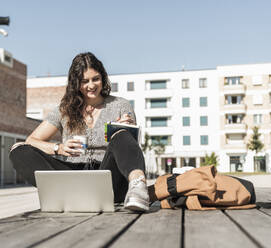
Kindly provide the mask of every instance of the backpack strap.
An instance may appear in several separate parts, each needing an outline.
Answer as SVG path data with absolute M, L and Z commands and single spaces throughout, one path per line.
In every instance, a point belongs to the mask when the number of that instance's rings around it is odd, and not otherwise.
M 173 174 L 173 175 L 167 178 L 167 189 L 170 195 L 173 196 L 177 196 L 181 195 L 177 192 L 176 177 L 179 175 L 177 174 Z

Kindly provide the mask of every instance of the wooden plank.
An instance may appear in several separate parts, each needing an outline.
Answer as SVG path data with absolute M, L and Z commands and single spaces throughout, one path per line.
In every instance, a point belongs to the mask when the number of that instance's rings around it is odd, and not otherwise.
M 271 202 L 271 188 L 257 188 L 255 189 L 256 195 L 256 201 L 259 202 Z
M 257 247 L 223 212 L 218 210 L 210 211 L 190 211 L 186 210 L 184 219 L 185 225 L 185 231 L 184 229 L 185 237 L 185 247 L 193 248 L 204 247 L 213 248 L 211 247 L 218 248 L 216 247 L 223 248 L 245 247 L 248 248 L 253 247 Z
M 257 243 L 259 247 L 270 247 L 271 241 L 271 237 L 270 233 L 271 227 L 271 216 L 269 216 L 256 209 L 251 209 L 253 210 L 239 210 L 233 211 L 227 210 L 226 212 L 232 219 L 241 230 L 242 228 L 256 245 Z
M 268 216 L 271 216 L 271 188 L 256 188 L 256 196 L 257 206 L 261 208 L 258 210 L 264 213 Z
M 14 231 L 21 228 L 23 226 L 25 226 L 36 221 L 32 218 L 27 218 L 27 216 L 36 213 L 34 212 L 27 212 L 27 213 L 16 215 L 8 218 L 2 219 L 0 221 L 0 238 L 3 233 L 7 233 L 11 230 L 12 231 Z
M 56 236 L 44 241 L 37 244 L 32 244 L 36 247 L 42 247 L 46 248 L 51 247 L 72 247 L 76 248 L 81 247 L 83 248 L 88 247 L 96 248 L 94 247 L 104 247 L 117 237 L 130 225 L 141 215 L 132 213 L 132 214 L 126 211 L 121 211 L 114 213 L 104 213 L 88 220 L 78 225 L 73 228 L 66 231 Z
M 180 247 L 181 238 L 182 220 L 182 210 L 158 210 L 158 211 L 142 214 L 138 220 L 117 240 L 113 243 L 112 247 L 122 248 L 131 247 L 151 247 L 160 248 L 168 247 L 172 248 L 176 247 Z
M 33 213 L 29 213 L 29 215 L 22 215 L 11 218 L 4 219 L 0 221 L 1 227 L 0 239 L 1 243 L 1 247 L 9 248 L 14 247 L 32 247 L 32 244 L 38 243 L 42 240 L 50 238 L 58 234 L 66 231 L 90 219 L 97 214 L 93 214 L 57 213 L 47 213 L 35 212 Z

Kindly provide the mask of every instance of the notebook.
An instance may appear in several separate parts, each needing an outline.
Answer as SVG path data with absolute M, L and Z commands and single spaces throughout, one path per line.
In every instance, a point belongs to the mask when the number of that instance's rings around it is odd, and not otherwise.
M 35 171 L 35 177 L 37 185 L 41 209 L 41 211 L 48 212 L 114 212 L 114 197 L 112 183 L 111 171 L 107 170 L 96 170 L 94 171 L 84 170 L 69 171 Z
M 137 142 L 139 142 L 140 138 L 140 126 L 136 125 L 133 125 L 116 122 L 108 122 L 106 123 L 105 124 L 105 141 L 109 142 L 111 140 L 111 136 L 116 132 L 121 129 L 124 129 L 130 132 Z

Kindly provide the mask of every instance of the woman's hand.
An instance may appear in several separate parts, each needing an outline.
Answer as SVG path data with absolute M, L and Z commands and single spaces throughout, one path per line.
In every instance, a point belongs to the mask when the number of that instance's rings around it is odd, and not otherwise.
M 130 124 L 134 124 L 134 119 L 133 121 L 132 116 L 130 112 L 128 113 L 123 115 L 122 117 L 118 117 L 118 119 L 116 121 L 120 123 Z
M 64 144 L 60 144 L 58 154 L 66 156 L 79 156 L 81 153 L 81 151 L 77 149 L 79 149 L 83 147 L 80 141 L 81 140 L 72 139 L 68 139 Z

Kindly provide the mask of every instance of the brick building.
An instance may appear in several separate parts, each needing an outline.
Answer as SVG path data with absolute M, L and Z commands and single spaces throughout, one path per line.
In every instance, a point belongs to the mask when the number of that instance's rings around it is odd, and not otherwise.
M 15 142 L 24 141 L 25 139 L 40 122 L 36 120 L 26 117 L 26 89 L 27 67 L 26 65 L 13 58 L 11 54 L 3 49 L 0 49 L 0 145 L 1 143 L 0 152 L 0 184 L 1 186 L 9 184 L 23 183 L 23 181 L 12 167 L 8 157 L 10 148 Z
M 42 120 L 55 106 L 59 104 L 65 92 L 66 87 L 67 77 L 62 77 L 60 76 L 49 82 L 49 85 L 47 78 L 39 77 L 33 79 L 40 81 L 39 82 L 40 87 L 36 88 L 36 83 L 31 84 L 28 79 L 27 88 L 27 116 L 33 118 Z

